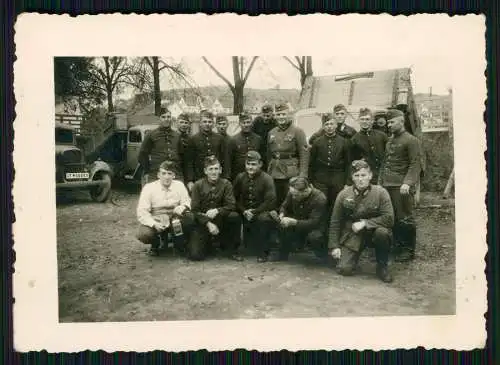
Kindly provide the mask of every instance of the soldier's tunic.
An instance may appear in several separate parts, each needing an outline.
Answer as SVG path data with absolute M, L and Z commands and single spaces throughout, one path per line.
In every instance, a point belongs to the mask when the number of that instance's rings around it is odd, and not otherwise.
M 359 160 L 364 159 L 369 165 L 373 174 L 372 183 L 377 183 L 380 168 L 384 158 L 386 145 L 389 138 L 382 132 L 374 129 L 367 131 L 362 130 L 354 135 L 351 139 L 351 156 L 353 160 Z
M 388 127 L 387 125 L 381 126 L 375 123 L 374 123 L 372 127 L 373 130 L 375 130 L 379 131 L 383 133 L 387 136 L 390 136 L 390 132 Z
M 297 247 L 308 243 L 312 248 L 319 253 L 325 248 L 326 244 L 325 234 L 327 222 L 327 208 L 326 210 L 327 201 L 325 195 L 318 189 L 312 188 L 311 194 L 303 200 L 293 199 L 291 193 L 287 194 L 286 198 L 279 210 L 284 216 L 297 219 L 297 225 L 285 228 L 281 227 L 278 228 L 279 240 L 279 253 L 282 258 L 287 258 L 294 246 Z
M 336 134 L 331 136 L 324 134 L 315 140 L 310 150 L 309 167 L 309 174 L 312 184 L 324 193 L 327 198 L 329 212 L 333 205 L 337 195 L 349 181 L 349 169 L 351 161 L 349 140 Z
M 254 247 L 257 251 L 258 255 L 262 256 L 269 251 L 270 233 L 273 228 L 273 221 L 269 215 L 269 211 L 276 209 L 276 195 L 274 183 L 272 177 L 261 170 L 253 176 L 245 172 L 239 174 L 234 181 L 233 186 L 237 210 L 241 215 L 246 210 L 252 210 L 254 216 L 253 220 L 249 222 L 243 218 L 244 226 L 244 239 L 246 247 Z
M 352 186 L 345 189 L 338 195 L 331 216 L 328 237 L 328 249 L 341 248 L 341 256 L 338 269 L 352 272 L 356 266 L 360 255 L 365 247 L 375 247 L 377 263 L 383 266 L 387 265 L 391 239 L 391 229 L 394 223 L 394 215 L 390 197 L 388 193 L 383 187 L 376 185 L 371 185 L 362 193 Z M 366 227 L 358 233 L 352 232 L 352 224 L 362 220 L 366 221 Z
M 267 144 L 268 162 L 268 172 L 275 181 L 278 205 L 282 203 L 288 191 L 288 180 L 293 177 L 298 176 L 302 176 L 307 177 L 308 173 L 308 148 L 306 138 L 303 130 L 292 125 L 290 125 L 287 129 L 283 130 L 279 127 L 272 129 L 269 133 Z
M 337 126 L 336 130 L 336 134 L 344 138 L 349 139 L 351 138 L 357 133 L 355 129 L 349 126 L 344 123 L 345 124 L 339 125 Z M 324 135 L 325 133 L 323 129 L 321 129 L 313 133 L 313 134 L 309 139 L 309 144 L 312 145 L 316 139 Z
M 187 164 L 187 176 L 186 181 L 190 182 L 194 182 L 204 177 L 204 161 L 207 156 L 215 155 L 221 164 L 222 168 L 222 177 L 229 178 L 231 173 L 230 170 L 230 164 L 226 146 L 224 142 L 224 137 L 219 134 L 211 132 L 208 133 L 200 132 L 188 139 L 188 148 L 186 156 Z
M 385 159 L 380 170 L 379 179 L 379 184 L 387 189 L 390 194 L 395 216 L 394 238 L 397 244 L 410 252 L 414 252 L 416 241 L 416 226 L 413 214 L 415 185 L 417 184 L 421 168 L 420 159 L 420 149 L 418 139 L 404 130 L 402 133 L 389 137 L 386 147 Z M 404 195 L 400 194 L 400 188 L 402 184 L 406 184 L 410 186 L 410 194 Z
M 233 181 L 236 176 L 241 173 L 245 171 L 245 164 L 248 151 L 252 151 L 251 150 L 259 152 L 262 156 L 264 145 L 263 141 L 260 136 L 255 133 L 251 132 L 245 133 L 241 132 L 236 135 L 229 140 L 229 145 L 228 152 L 230 157 L 231 163 L 231 170 Z
M 182 163 L 181 163 L 183 171 L 184 181 L 186 184 L 187 182 L 188 170 L 189 166 L 187 158 L 188 158 L 188 153 L 189 139 L 191 135 L 189 131 L 185 131 L 187 132 L 179 132 L 180 134 L 180 140 L 183 149 L 181 158 Z
M 171 128 L 159 127 L 147 134 L 143 142 L 138 156 L 138 160 L 144 170 L 144 174 L 148 174 L 148 180 L 153 181 L 157 179 L 157 174 L 159 166 L 163 161 L 167 160 L 174 161 L 177 179 L 182 180 L 183 176 L 182 157 L 184 152 L 179 133 Z
M 207 222 L 213 222 L 219 229 L 220 243 L 223 249 L 229 252 L 235 252 L 239 246 L 240 242 L 239 238 L 241 222 L 239 214 L 236 211 L 236 204 L 232 186 L 228 179 L 220 178 L 215 182 L 210 182 L 206 177 L 197 181 L 194 185 L 191 194 L 191 209 L 195 217 L 196 224 L 189 243 L 188 247 L 191 258 L 198 260 L 203 259 L 206 255 L 211 236 L 206 226 Z M 219 212 L 216 217 L 212 219 L 208 218 L 205 214 L 210 209 L 218 209 Z
M 252 126 L 252 132 L 253 132 L 260 136 L 263 142 L 263 147 L 261 155 L 263 158 L 263 169 L 267 171 L 267 163 L 268 165 L 267 156 L 267 143 L 269 132 L 274 128 L 278 126 L 277 121 L 273 118 L 271 118 L 266 122 L 262 116 L 256 117 Z

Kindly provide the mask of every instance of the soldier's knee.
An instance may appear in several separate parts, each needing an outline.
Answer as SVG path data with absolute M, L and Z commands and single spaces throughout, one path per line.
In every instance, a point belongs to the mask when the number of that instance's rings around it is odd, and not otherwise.
M 141 225 L 138 230 L 136 234 L 136 238 L 140 241 L 145 244 L 150 244 L 156 237 L 156 232 L 153 228 Z
M 307 241 L 312 245 L 321 245 L 325 240 L 325 235 L 319 230 L 313 230 L 315 231 L 311 231 L 307 236 Z
M 390 244 L 392 240 L 392 231 L 386 228 L 380 227 L 376 228 L 373 234 L 373 241 L 375 245 L 390 245 Z
M 194 217 L 193 213 L 189 212 L 185 212 L 182 216 L 181 223 L 182 221 L 183 229 L 187 230 L 191 230 L 193 227 L 195 223 Z
M 226 219 L 229 223 L 236 224 L 240 222 L 241 222 L 241 218 L 239 214 L 236 212 L 229 212 L 229 213 L 226 217 Z

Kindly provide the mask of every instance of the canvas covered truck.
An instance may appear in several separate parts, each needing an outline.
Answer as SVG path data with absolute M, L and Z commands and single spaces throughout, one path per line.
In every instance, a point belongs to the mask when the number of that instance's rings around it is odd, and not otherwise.
M 346 123 L 359 131 L 358 117 L 360 108 L 367 107 L 377 114 L 383 114 L 390 108 L 397 108 L 405 113 L 405 126 L 407 131 L 421 140 L 422 133 L 420 120 L 415 103 L 411 81 L 411 69 L 407 68 L 354 73 L 339 75 L 317 76 L 309 76 L 306 80 L 298 104 L 298 109 L 295 116 L 295 124 L 303 130 L 308 138 L 322 127 L 322 115 L 332 113 L 334 105 L 339 104 L 345 105 L 347 109 L 347 116 Z M 423 174 L 425 170 L 425 161 L 422 153 L 420 160 Z M 416 204 L 420 197 L 420 181 L 417 185 Z

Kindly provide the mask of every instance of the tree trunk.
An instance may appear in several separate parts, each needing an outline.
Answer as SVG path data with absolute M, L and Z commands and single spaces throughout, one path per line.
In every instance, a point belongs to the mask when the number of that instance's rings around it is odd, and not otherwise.
M 110 85 L 107 85 L 106 90 L 107 90 L 107 94 L 108 112 L 110 113 L 114 112 L 113 97 L 113 93 L 111 87 L 110 89 Z
M 310 56 L 306 56 L 306 76 L 311 76 L 313 75 L 312 64 L 312 57 Z
M 243 112 L 244 106 L 244 86 L 241 82 L 236 85 L 235 85 L 233 93 L 233 101 L 234 99 L 233 106 L 233 114 L 237 115 Z
M 155 116 L 159 116 L 161 112 L 161 93 L 160 88 L 159 67 L 159 60 L 158 56 L 154 56 L 153 58 L 152 56 L 153 72 L 154 94 L 155 112 Z

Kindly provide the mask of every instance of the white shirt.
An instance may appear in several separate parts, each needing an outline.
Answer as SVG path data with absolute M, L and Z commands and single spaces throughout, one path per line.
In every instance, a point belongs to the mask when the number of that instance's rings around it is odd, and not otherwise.
M 185 186 L 181 181 L 173 180 L 168 188 L 164 187 L 158 179 L 156 181 L 146 184 L 141 191 L 137 208 L 137 217 L 139 222 L 144 225 L 151 227 L 153 227 L 156 222 L 160 221 L 168 226 L 169 224 L 169 218 L 172 214 L 174 208 L 181 205 L 190 208 L 191 202 L 188 192 Z

